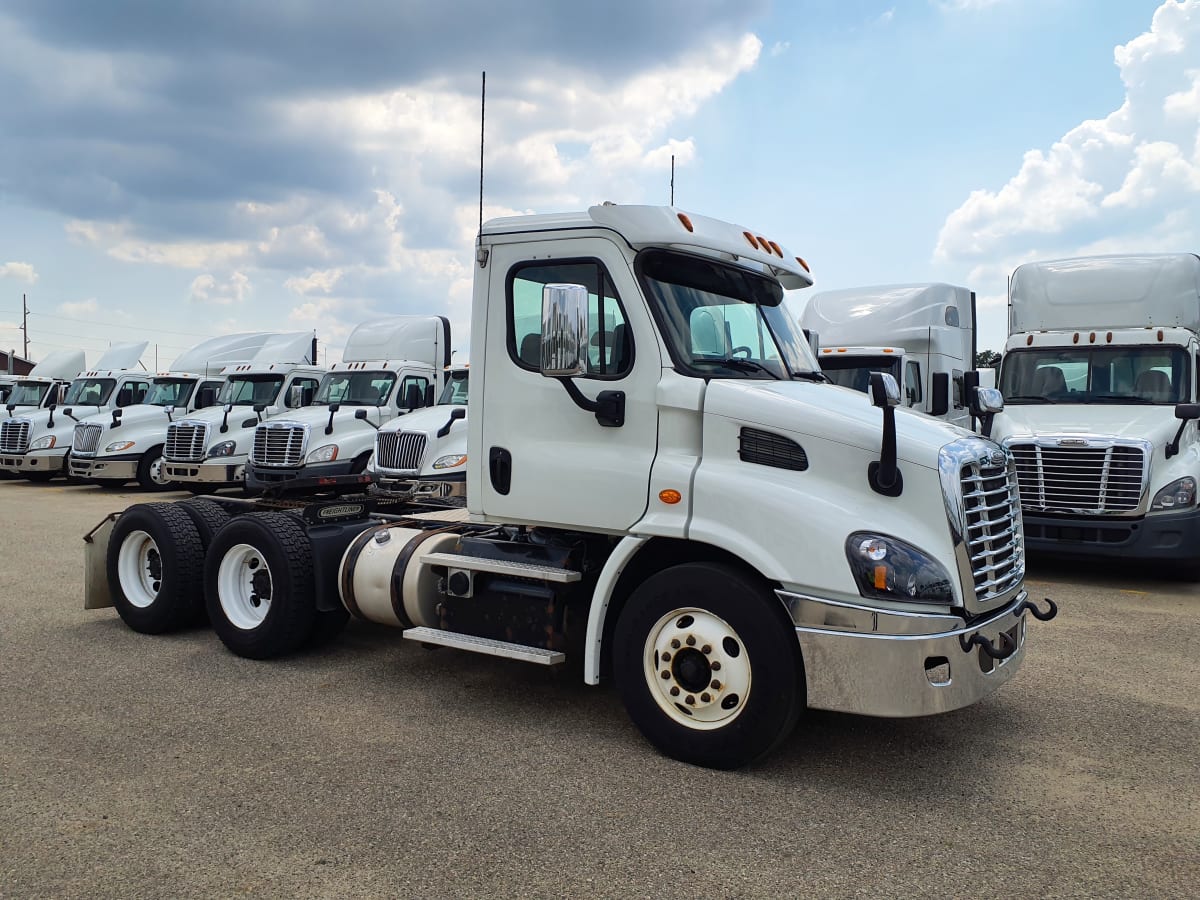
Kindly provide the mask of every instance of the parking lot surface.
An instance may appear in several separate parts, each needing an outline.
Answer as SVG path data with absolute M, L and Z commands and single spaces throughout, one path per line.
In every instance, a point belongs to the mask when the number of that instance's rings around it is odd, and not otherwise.
M 1052 624 L 1032 623 L 1026 666 L 1004 690 L 971 708 L 929 719 L 892 721 L 810 712 L 783 750 L 756 767 L 732 773 L 691 768 L 658 755 L 633 729 L 612 687 L 589 688 L 560 672 L 449 650 L 428 651 L 381 627 L 352 622 L 340 640 L 323 650 L 269 663 L 236 658 L 206 629 L 152 638 L 126 630 L 114 610 L 82 610 L 82 536 L 105 514 L 145 498 L 130 492 L 0 481 L 0 679 L 0 896 L 499 896 L 775 897 L 780 896 L 1193 896 L 1200 879 L 1200 587 L 1128 568 L 1032 565 L 1029 593 L 1058 600 L 1062 613 Z

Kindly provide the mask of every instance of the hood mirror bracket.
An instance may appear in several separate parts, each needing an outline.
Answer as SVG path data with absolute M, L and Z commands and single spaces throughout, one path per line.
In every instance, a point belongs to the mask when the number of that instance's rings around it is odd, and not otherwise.
M 903 479 L 897 463 L 897 444 L 895 420 L 895 408 L 901 401 L 900 389 L 892 375 L 873 371 L 870 375 L 870 395 L 872 404 L 883 411 L 883 429 L 880 459 L 868 465 L 868 483 L 874 491 L 882 495 L 892 497 L 900 496 L 903 490 Z

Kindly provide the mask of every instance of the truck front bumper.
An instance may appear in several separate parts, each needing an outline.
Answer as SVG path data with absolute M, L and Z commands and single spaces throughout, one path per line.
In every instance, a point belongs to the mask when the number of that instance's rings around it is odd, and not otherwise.
M 69 464 L 69 472 L 71 476 L 88 480 L 115 481 L 125 482 L 136 480 L 140 455 L 99 457 L 79 457 L 72 455 Z
M 376 484 L 376 490 L 380 493 L 393 497 L 415 501 L 422 500 L 441 500 L 466 496 L 466 482 L 465 473 L 459 472 L 435 476 L 401 476 L 380 472 Z
M 9 454 L 0 456 L 0 471 L 6 472 L 20 476 L 29 473 L 60 473 L 64 471 L 64 461 L 66 457 L 66 452 L 52 452 L 34 451 L 23 454 Z
M 196 483 L 233 485 L 242 483 L 244 476 L 245 462 L 221 462 L 185 463 L 163 461 L 163 470 L 166 477 L 172 481 Z
M 310 464 L 300 467 L 261 467 L 251 463 L 247 465 L 245 471 L 246 487 L 252 489 L 264 489 L 276 486 L 281 483 L 303 478 L 309 479 L 341 476 L 351 474 L 356 460 L 352 458 L 347 460 Z
M 1026 548 L 1028 552 L 1052 554 L 1061 558 L 1084 559 L 1102 557 L 1151 561 L 1194 562 L 1200 554 L 1200 509 L 1192 509 L 1185 512 L 1149 515 L 1138 518 L 1104 517 L 1054 517 L 1025 512 L 1023 516 Z
M 1027 614 L 1025 591 L 1003 608 L 969 622 L 960 616 L 897 612 L 777 591 L 793 618 L 803 655 L 809 707 L 881 717 L 914 717 L 941 713 L 971 705 L 992 693 L 1014 676 L 1024 660 Z M 976 634 L 996 647 L 1015 646 L 1015 653 L 996 661 L 972 640 Z

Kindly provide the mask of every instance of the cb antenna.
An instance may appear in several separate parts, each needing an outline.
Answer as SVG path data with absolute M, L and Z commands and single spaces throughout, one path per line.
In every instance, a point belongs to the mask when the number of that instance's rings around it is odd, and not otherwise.
M 675 156 L 673 153 L 671 156 L 670 185 L 670 205 L 674 208 L 674 197 L 675 175 Z
M 483 214 L 484 167 L 484 150 L 486 98 L 486 70 L 481 73 L 481 120 L 480 143 L 480 175 L 479 198 L 479 233 L 482 234 Z

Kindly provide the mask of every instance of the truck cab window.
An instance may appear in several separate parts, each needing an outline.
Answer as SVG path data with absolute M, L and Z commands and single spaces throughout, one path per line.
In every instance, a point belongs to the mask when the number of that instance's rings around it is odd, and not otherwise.
M 906 397 L 908 406 L 914 406 L 922 401 L 922 384 L 920 366 L 919 362 L 910 360 L 906 363 L 905 382 Z
M 354 372 L 333 372 L 324 376 L 317 391 L 314 403 L 319 404 L 339 404 L 357 406 L 377 406 L 386 403 L 396 379 L 396 374 L 384 371 L 356 371 Z
M 1192 378 L 1189 368 L 1191 358 L 1181 348 L 1165 346 L 1117 346 L 1092 349 L 1037 348 L 1011 351 L 1002 369 L 1000 388 L 1007 403 L 1055 403 L 1174 404 L 1186 401 Z
M 86 378 L 73 381 L 63 401 L 64 405 L 90 405 L 101 406 L 106 403 L 116 384 L 115 379 L 106 379 Z
M 583 284 L 589 291 L 589 337 L 588 350 L 590 377 L 615 378 L 627 374 L 632 367 L 633 344 L 626 317 L 615 288 L 601 261 L 588 259 L 518 265 L 510 272 L 508 282 L 508 347 L 513 360 L 523 368 L 536 371 L 540 368 L 542 292 L 544 285 L 551 283 Z
M 963 372 L 956 369 L 952 371 L 953 409 L 962 409 L 964 405 L 963 397 L 964 393 L 964 385 Z
M 425 405 L 425 397 L 429 382 L 427 378 L 409 375 L 404 377 L 396 396 L 396 405 L 398 409 L 407 410 L 411 405 L 413 409 L 419 408 Z M 416 401 L 410 404 L 410 400 Z

